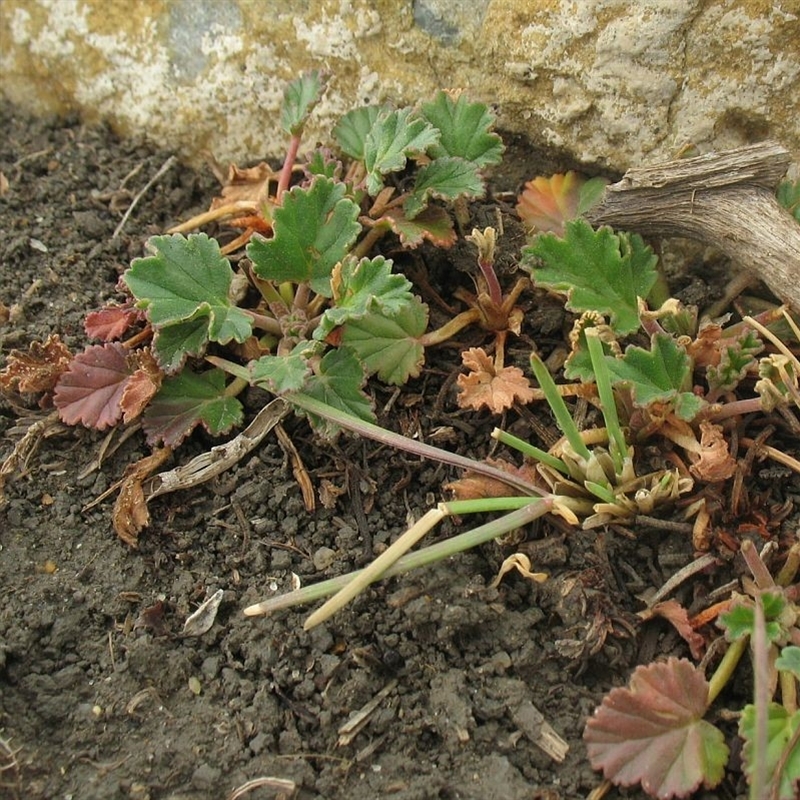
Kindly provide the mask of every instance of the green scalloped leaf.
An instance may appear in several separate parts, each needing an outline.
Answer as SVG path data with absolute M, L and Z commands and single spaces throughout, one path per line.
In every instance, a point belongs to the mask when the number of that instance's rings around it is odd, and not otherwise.
M 370 195 L 376 195 L 384 185 L 383 175 L 404 169 L 409 157 L 422 154 L 439 140 L 439 131 L 422 118 L 413 116 L 411 108 L 379 113 L 364 141 L 364 162 L 367 170 L 366 185 Z
M 435 159 L 418 170 L 412 192 L 404 202 L 404 210 L 407 217 L 413 219 L 426 208 L 431 197 L 452 200 L 460 197 L 475 198 L 482 196 L 484 192 L 484 183 L 475 164 L 458 157 L 443 156 Z
M 187 370 L 176 376 L 165 378 L 158 392 L 151 401 L 144 413 L 142 423 L 149 444 L 154 445 L 161 441 L 165 446 L 176 447 L 200 424 L 213 436 L 226 433 L 243 422 L 243 407 L 237 398 L 226 396 L 226 373 L 216 368 L 202 373 L 194 373 Z
M 781 650 L 780 656 L 776 659 L 775 666 L 778 670 L 790 672 L 800 681 L 800 647 L 795 645 L 788 645 Z
M 755 608 L 751 600 L 744 600 L 734 604 L 728 612 L 720 615 L 719 624 L 725 631 L 725 638 L 732 642 L 745 636 L 753 636 L 755 621 Z M 761 593 L 766 627 L 766 635 L 769 642 L 777 642 L 786 639 L 787 633 L 786 627 L 781 623 L 781 616 L 786 607 L 786 599 L 780 591 L 767 591 Z
M 206 319 L 198 318 L 188 321 L 162 326 L 156 329 L 154 333 L 153 351 L 160 366 L 168 374 L 172 374 L 180 370 L 189 356 L 199 357 L 205 350 L 208 340 Z
M 325 311 L 318 327 L 314 333 L 314 338 L 322 340 L 329 335 L 332 330 L 350 320 L 362 318 L 369 312 L 390 316 L 398 312 L 412 300 L 411 284 L 404 276 L 392 273 L 392 261 L 380 256 L 370 259 L 364 258 L 357 262 L 352 258 L 346 259 L 334 269 L 332 280 L 333 298 L 333 306 Z
M 297 344 L 288 355 L 265 355 L 247 365 L 245 378 L 251 383 L 262 387 L 275 394 L 281 395 L 285 393 L 298 391 L 302 389 L 311 373 L 309 358 L 319 352 L 320 344 L 305 341 Z
M 366 377 L 363 366 L 352 352 L 344 347 L 330 351 L 322 358 L 316 371 L 307 381 L 303 390 L 304 394 L 328 405 L 364 420 L 372 422 L 376 421 L 370 400 L 362 388 L 366 381 Z M 339 433 L 339 427 L 328 421 L 296 408 L 298 414 L 307 416 L 317 432 L 326 438 L 333 438 Z M 291 403 L 291 393 L 284 398 Z
M 540 234 L 531 246 L 523 248 L 522 268 L 530 272 L 536 285 L 567 294 L 567 308 L 576 312 L 595 311 L 609 318 L 614 329 L 620 335 L 630 334 L 639 329 L 638 298 L 646 299 L 657 278 L 655 267 L 657 258 L 637 234 L 616 234 L 604 226 L 595 232 L 585 220 L 577 219 L 566 222 L 563 239 L 551 233 Z
M 748 330 L 745 334 L 730 342 L 728 346 L 720 346 L 720 362 L 716 365 L 709 365 L 706 370 L 706 378 L 709 388 L 722 392 L 732 391 L 744 377 L 755 362 L 755 358 L 765 347 L 755 331 Z
M 442 156 L 454 156 L 462 158 L 480 167 L 501 162 L 504 146 L 499 136 L 491 130 L 495 122 L 495 118 L 485 103 L 469 102 L 463 93 L 455 100 L 444 91 L 440 91 L 433 101 L 422 106 L 422 115 L 441 132 L 439 143 L 431 147 L 431 154 L 437 159 Z
M 305 166 L 305 171 L 311 176 L 315 176 L 319 175 L 331 179 L 335 179 L 339 178 L 342 170 L 342 165 L 340 161 L 332 157 L 329 152 L 322 149 L 316 149 L 310 154 L 309 159 Z
M 368 312 L 363 318 L 347 322 L 343 327 L 341 341 L 343 345 L 352 349 L 370 374 L 376 373 L 381 380 L 389 384 L 402 385 L 410 378 L 418 376 L 424 360 L 424 348 L 419 340 L 426 330 L 428 321 L 428 308 L 418 298 L 413 297 L 411 302 L 404 306 L 400 312 L 390 317 Z
M 306 73 L 290 83 L 285 89 L 281 113 L 281 126 L 288 133 L 293 136 L 300 134 L 307 121 L 309 116 L 320 99 L 324 86 L 321 74 L 317 69 Z
M 676 413 L 680 418 L 689 421 L 693 419 L 703 406 L 703 399 L 684 389 L 691 382 L 692 362 L 684 349 L 679 346 L 671 336 L 664 334 L 655 334 L 651 339 L 651 347 L 649 351 L 636 346 L 628 346 L 622 358 L 605 357 L 614 383 L 622 383 L 630 385 L 633 391 L 635 404 L 644 407 L 656 402 L 673 402 Z
M 365 141 L 377 118 L 382 113 L 389 113 L 390 109 L 384 105 L 372 105 L 351 110 L 341 118 L 333 130 L 333 135 L 341 150 L 347 155 L 356 160 L 364 162 L 365 158 Z
M 765 774 L 768 778 L 768 788 L 772 788 L 778 766 L 784 756 L 784 752 L 800 726 L 800 711 L 790 712 L 781 705 L 771 701 L 767 710 L 767 752 L 759 755 L 766 762 L 764 766 Z M 779 800 L 795 800 L 800 779 L 800 741 L 795 740 L 794 744 L 785 756 L 777 794 L 767 793 L 771 797 L 775 797 Z M 743 751 L 744 769 L 749 781 L 752 777 L 754 758 L 754 741 L 756 734 L 756 707 L 752 704 L 747 704 L 743 710 L 739 723 L 739 734 L 744 741 Z
M 137 307 L 145 309 L 149 320 L 155 328 L 196 320 L 205 320 L 207 338 L 225 345 L 232 340 L 242 342 L 252 333 L 252 319 L 234 304 L 229 297 L 233 276 L 233 272 L 227 259 L 222 256 L 217 241 L 204 234 L 194 234 L 187 237 L 176 234 L 169 236 L 153 236 L 147 242 L 154 255 L 134 260 L 122 278 L 137 301 Z M 197 340 L 196 335 L 191 337 L 194 344 Z
M 274 211 L 274 237 L 268 240 L 255 235 L 247 247 L 247 253 L 253 263 L 253 269 L 260 278 L 279 282 L 290 281 L 298 283 L 308 283 L 315 292 L 325 297 L 331 297 L 332 292 L 330 282 L 331 272 L 336 263 L 343 259 L 361 229 L 357 219 L 360 210 L 353 201 L 345 197 L 345 185 L 318 175 L 309 188 L 295 187 L 283 195 L 283 205 Z

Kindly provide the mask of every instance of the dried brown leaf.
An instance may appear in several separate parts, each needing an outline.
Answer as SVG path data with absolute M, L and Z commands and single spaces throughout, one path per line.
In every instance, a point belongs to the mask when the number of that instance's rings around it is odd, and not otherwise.
M 721 357 L 720 346 L 722 338 L 722 328 L 718 323 L 705 322 L 700 325 L 696 338 L 687 345 L 687 352 L 697 367 L 718 366 Z
M 549 577 L 548 573 L 537 572 L 533 572 L 530 559 L 526 554 L 520 553 L 514 553 L 506 558 L 500 566 L 498 573 L 490 584 L 490 588 L 497 588 L 505 575 L 512 570 L 516 570 L 524 577 L 537 583 L 544 583 Z
M 265 162 L 261 162 L 251 168 L 240 168 L 233 164 L 229 166 L 226 182 L 221 191 L 220 196 L 213 199 L 210 208 L 214 209 L 238 202 L 252 202 L 260 205 L 266 202 L 269 195 L 269 181 L 278 181 L 279 173 L 273 171 L 271 167 Z
M 449 483 L 444 486 L 445 489 L 452 492 L 455 499 L 462 500 L 513 496 L 519 493 L 514 488 L 497 479 L 467 471 L 462 478 Z M 522 479 L 530 483 L 536 483 L 538 474 L 533 466 L 525 465 L 519 468 L 504 460 L 487 458 L 486 462 L 491 465 Z
M 68 368 L 72 359 L 72 355 L 69 350 L 61 341 L 58 335 L 54 334 L 48 337 L 44 343 L 32 342 L 27 352 L 12 350 L 8 357 L 5 368 L 0 372 L 0 389 L 15 390 L 20 393 L 35 393 L 49 391 L 54 387 L 60 377 Z
M 123 412 L 123 422 L 128 423 L 139 416 L 160 387 L 163 375 L 156 360 L 148 350 L 139 350 L 129 356 L 128 362 L 135 370 L 123 390 L 120 400 L 120 406 Z
M 324 508 L 329 509 L 333 509 L 336 505 L 338 497 L 346 493 L 346 488 L 337 486 L 327 479 L 323 478 L 320 482 L 319 494 L 320 500 Z
M 700 424 L 701 431 L 700 454 L 689 453 L 690 457 L 697 459 L 690 465 L 690 471 L 701 480 L 709 482 L 717 482 L 727 480 L 736 472 L 737 462 L 730 453 L 721 426 L 705 421 Z
M 151 455 L 143 458 L 127 467 L 120 485 L 120 490 L 115 503 L 112 515 L 112 523 L 115 531 L 121 540 L 133 548 L 138 547 L 138 535 L 149 523 L 150 517 L 142 484 L 144 480 L 163 464 L 172 455 L 172 448 L 166 447 L 152 451 Z
M 162 600 L 158 600 L 153 605 L 146 607 L 141 611 L 133 625 L 134 630 L 147 630 L 151 632 L 156 636 L 165 636 L 169 632 L 165 620 L 165 605 Z
M 462 362 L 472 371 L 458 376 L 457 382 L 461 391 L 458 397 L 458 405 L 463 408 L 472 408 L 479 410 L 485 407 L 497 414 L 509 408 L 516 402 L 527 403 L 534 399 L 534 392 L 521 370 L 515 367 L 504 367 L 498 370 L 491 359 L 482 348 L 470 348 L 462 354 Z

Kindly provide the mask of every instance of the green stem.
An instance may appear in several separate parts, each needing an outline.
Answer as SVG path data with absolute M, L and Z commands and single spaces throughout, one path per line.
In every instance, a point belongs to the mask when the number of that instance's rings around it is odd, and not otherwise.
M 623 468 L 623 463 L 628 451 L 628 446 L 621 428 L 611 381 L 609 369 L 605 361 L 605 356 L 599 337 L 599 331 L 595 328 L 586 328 L 585 334 L 594 373 L 603 416 L 605 421 L 611 445 L 609 449 L 613 460 L 616 474 L 621 475 Z
M 367 256 L 378 241 L 387 233 L 390 228 L 389 223 L 381 221 L 372 226 L 361 241 L 357 243 L 351 251 L 351 255 L 357 259 L 360 259 Z
M 421 457 L 430 459 L 499 480 L 524 495 L 543 497 L 549 496 L 538 487 L 518 477 L 483 462 L 465 457 L 406 437 L 334 408 L 298 391 L 283 397 L 289 404 L 315 415 L 322 417 L 352 432 L 386 445 Z
M 281 306 L 288 310 L 291 304 L 287 302 L 283 296 L 275 286 L 271 280 L 265 279 L 260 277 L 251 270 L 251 277 L 256 287 L 264 299 L 268 304 Z
M 743 636 L 731 644 L 717 667 L 709 682 L 709 686 L 707 702 L 707 707 L 710 707 L 723 688 L 731 678 L 736 667 L 746 649 L 748 643 L 749 637 Z
M 512 496 L 506 497 L 477 498 L 466 500 L 457 500 L 440 503 L 439 507 L 443 509 L 448 516 L 478 513 L 488 513 L 502 511 L 511 511 L 526 507 L 533 502 L 541 502 L 537 500 L 533 500 L 528 496 Z
M 563 399 L 560 395 L 557 387 L 547 368 L 539 357 L 534 354 L 531 358 L 531 366 L 536 378 L 555 417 L 559 428 L 563 432 L 575 453 L 579 456 L 587 460 L 591 457 L 591 453 L 583 441 L 579 431 Z
M 659 267 L 656 271 L 657 277 L 646 299 L 650 308 L 659 308 L 672 296 L 668 282 L 662 270 Z M 659 259 L 659 264 L 662 262 Z
M 769 570 L 765 564 L 752 541 L 746 538 L 741 545 L 740 552 L 753 577 L 757 587 L 761 590 L 767 590 L 775 587 L 775 582 Z
M 752 327 L 763 337 L 770 341 L 779 351 L 797 366 L 800 366 L 797 359 L 789 348 L 776 336 L 767 328 L 751 316 L 743 316 L 743 322 Z
M 310 286 L 305 283 L 299 283 L 296 288 L 293 305 L 296 310 L 306 310 L 310 300 L 311 292 Z
M 471 308 L 461 313 L 438 329 L 427 333 L 420 337 L 418 341 L 423 347 L 427 347 L 439 344 L 450 339 L 463 329 L 469 325 L 480 321 L 481 317 L 480 311 L 475 308 Z
M 238 377 L 234 377 L 230 384 L 227 385 L 223 393 L 224 397 L 235 397 L 250 385 L 248 380 Z
M 792 673 L 782 669 L 778 673 L 778 678 L 781 688 L 781 704 L 792 716 L 797 710 L 797 679 Z
M 280 323 L 274 318 L 249 310 L 243 309 L 244 313 L 251 317 L 256 328 L 278 336 L 282 336 L 282 329 Z
M 755 602 L 751 654 L 754 676 L 754 731 L 751 739 L 752 751 L 751 773 L 750 777 L 751 797 L 757 800 L 767 797 L 767 750 L 769 737 L 768 728 L 768 720 L 770 696 L 770 646 L 767 641 L 765 619 L 762 599 L 761 595 L 756 595 Z
M 727 402 L 721 405 L 713 405 L 709 406 L 707 411 L 700 410 L 700 416 L 712 421 L 718 422 L 731 417 L 738 417 L 743 415 L 762 411 L 762 400 L 760 396 Z
M 585 480 L 584 485 L 587 490 L 604 503 L 613 504 L 617 503 L 617 498 L 612 490 L 607 486 L 594 481 Z
M 403 556 L 385 571 L 381 577 L 386 578 L 396 576 L 434 563 L 486 543 L 510 531 L 520 528 L 548 512 L 552 506 L 552 499 L 548 497 L 538 501 L 530 502 L 524 507 L 472 530 Z M 363 570 L 354 572 L 296 590 L 244 608 L 244 614 L 248 616 L 261 615 L 315 601 L 329 596 L 345 586 Z M 454 504 L 442 504 L 449 508 Z

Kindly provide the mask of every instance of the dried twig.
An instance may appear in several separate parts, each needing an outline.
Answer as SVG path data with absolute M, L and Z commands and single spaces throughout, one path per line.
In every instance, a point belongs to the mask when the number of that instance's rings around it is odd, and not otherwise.
M 294 781 L 287 779 L 272 777 L 261 777 L 252 779 L 241 785 L 232 791 L 226 800 L 237 800 L 252 790 L 258 788 L 268 788 L 279 792 L 278 798 L 292 797 L 297 790 L 297 785 Z
M 740 267 L 764 282 L 783 301 L 800 310 L 800 226 L 775 198 L 775 187 L 785 173 L 790 161 L 790 153 L 776 142 L 765 142 L 735 149 L 628 171 L 619 182 L 607 187 L 602 200 L 586 217 L 593 225 L 603 224 L 644 234 L 686 237 L 704 242 L 721 250 Z
M 137 194 L 133 199 L 112 235 L 113 240 L 120 234 L 132 212 L 135 207 L 144 195 L 176 162 L 175 156 L 170 156 L 167 160 Z
M 147 484 L 146 496 L 148 501 L 158 496 L 199 485 L 224 472 L 238 462 L 258 445 L 263 439 L 289 412 L 287 404 L 281 398 L 276 398 L 261 409 L 249 426 L 233 439 L 221 445 L 216 446 L 194 458 L 188 463 L 169 471 L 154 476 Z

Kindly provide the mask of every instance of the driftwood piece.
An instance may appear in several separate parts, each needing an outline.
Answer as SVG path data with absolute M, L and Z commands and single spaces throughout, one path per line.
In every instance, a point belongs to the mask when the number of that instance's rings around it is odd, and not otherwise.
M 800 225 L 775 199 L 775 188 L 789 166 L 791 154 L 776 142 L 764 142 L 731 150 L 629 170 L 620 181 L 607 187 L 601 202 L 586 215 L 592 225 L 607 224 L 615 228 L 651 235 L 679 236 L 698 240 L 721 250 L 739 267 L 761 280 L 784 302 L 800 311 Z

